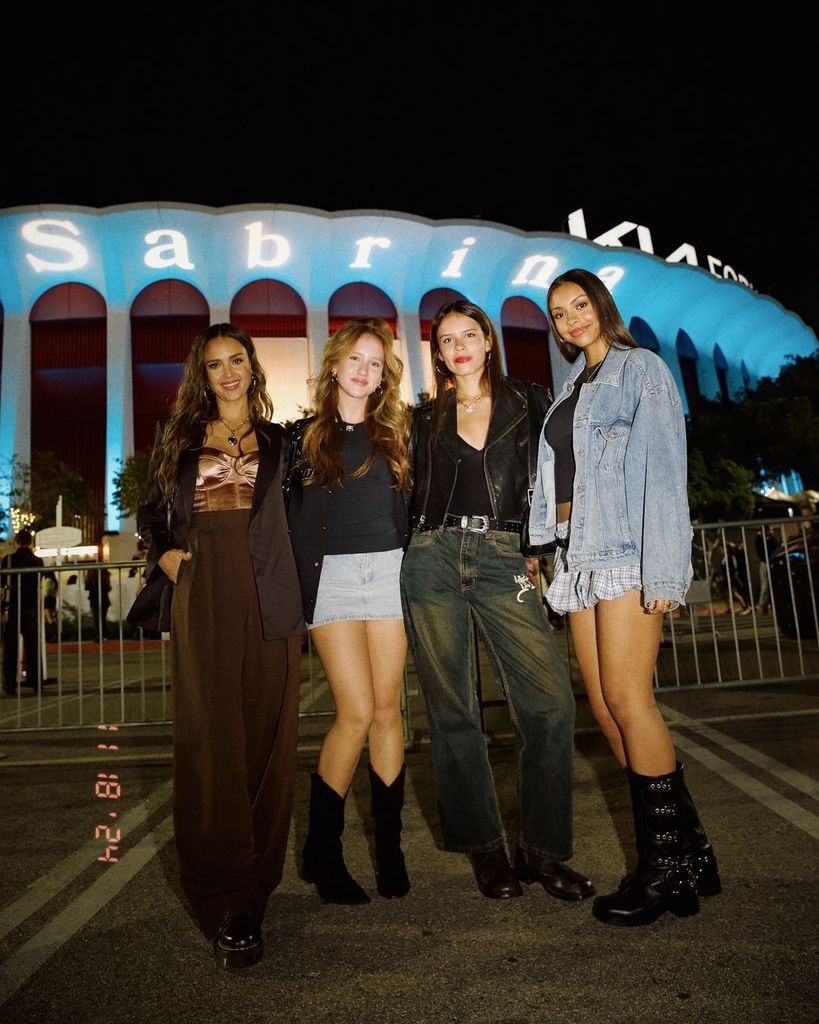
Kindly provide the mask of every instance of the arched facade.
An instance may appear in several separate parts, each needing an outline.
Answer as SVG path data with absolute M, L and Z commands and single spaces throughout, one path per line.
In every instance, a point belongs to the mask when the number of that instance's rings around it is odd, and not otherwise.
M 585 267 L 606 282 L 639 343 L 657 352 L 670 365 L 690 413 L 689 391 L 709 398 L 732 397 L 764 375 L 775 376 L 788 356 L 815 352 L 817 338 L 796 315 L 739 283 L 720 279 L 706 270 L 618 246 L 608 247 L 567 234 L 531 233 L 483 222 L 431 221 L 406 215 L 357 211 L 338 214 L 286 206 L 227 207 L 220 210 L 176 204 L 137 204 L 109 209 L 42 207 L 0 212 L 0 341 L 0 460 L 27 458 L 45 431 L 45 381 L 54 376 L 83 381 L 87 422 L 80 433 L 74 421 L 62 431 L 77 449 L 72 457 L 89 477 L 99 471 L 107 530 L 123 529 L 113 501 L 114 480 L 124 457 L 150 443 L 155 422 L 167 414 L 192 339 L 210 322 L 233 321 L 253 336 L 268 374 L 277 419 L 289 420 L 310 404 L 307 382 L 335 325 L 351 316 L 382 315 L 394 326 L 397 352 L 404 362 L 403 395 L 411 403 L 434 387 L 428 344 L 429 322 L 442 301 L 461 296 L 483 307 L 496 325 L 508 373 L 548 383 L 556 394 L 570 369 L 548 336 L 544 299 L 551 280 L 570 267 Z M 74 364 L 65 355 L 53 366 L 41 312 L 60 291 L 65 295 L 97 296 Z

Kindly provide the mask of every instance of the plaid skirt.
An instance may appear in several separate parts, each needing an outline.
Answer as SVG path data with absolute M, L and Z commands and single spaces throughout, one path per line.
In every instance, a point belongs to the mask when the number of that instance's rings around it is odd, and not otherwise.
M 557 523 L 557 537 L 559 542 L 554 554 L 554 575 L 546 593 L 545 598 L 551 608 L 559 614 L 573 613 L 592 607 L 600 600 L 613 600 L 623 596 L 633 589 L 642 590 L 640 565 L 621 566 L 608 569 L 569 571 L 567 564 L 567 544 L 569 533 L 569 521 Z

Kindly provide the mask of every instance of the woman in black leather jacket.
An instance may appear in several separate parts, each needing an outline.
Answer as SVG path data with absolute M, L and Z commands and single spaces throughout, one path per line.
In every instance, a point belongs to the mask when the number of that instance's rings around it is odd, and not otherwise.
M 414 411 L 411 451 L 413 469 L 412 538 L 402 564 L 402 599 L 414 661 L 427 706 L 435 782 L 444 848 L 468 854 L 480 893 L 493 899 L 521 896 L 520 881 L 541 883 L 550 895 L 567 900 L 583 900 L 595 892 L 589 880 L 563 863 L 572 855 L 572 765 L 575 704 L 565 664 L 558 652 L 536 584 L 537 551 L 522 551 L 521 534 L 535 473 L 537 440 L 549 399 L 544 388 L 504 378 L 496 332 L 486 312 L 471 303 L 461 300 L 443 305 L 432 320 L 430 347 L 438 388 L 435 398 Z M 519 821 L 514 870 L 507 855 L 477 691 L 475 625 L 480 634 L 507 699 L 518 740 Z

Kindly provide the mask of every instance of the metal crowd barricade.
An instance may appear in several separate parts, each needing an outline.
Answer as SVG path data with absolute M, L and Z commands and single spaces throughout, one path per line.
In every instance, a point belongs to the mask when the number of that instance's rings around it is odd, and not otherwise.
M 785 681 L 818 677 L 819 593 L 819 517 L 694 525 L 693 579 L 685 606 L 666 616 L 654 680 L 657 690 Z M 48 574 L 57 578 L 56 608 L 47 610 L 44 601 L 38 601 L 38 635 L 42 638 L 39 677 L 36 681 L 24 676 L 25 653 L 20 642 L 17 694 L 0 699 L 0 731 L 83 727 L 112 723 L 143 725 L 171 723 L 170 638 L 130 627 L 124 618 L 141 582 L 144 561 L 114 563 L 78 562 L 33 569 L 4 569 L 1 574 L 9 587 L 20 587 L 23 575 L 37 573 L 39 593 Z M 301 651 L 300 740 L 319 742 L 334 711 L 333 697 L 307 634 Z M 770 582 L 770 609 L 759 609 L 759 561 L 754 544 L 757 531 L 766 524 L 772 526 L 778 551 L 763 555 Z M 423 716 L 421 697 L 410 655 L 405 668 L 401 701 L 406 741 L 412 737 L 412 712 Z M 491 670 L 480 672 L 481 707 L 505 702 Z M 570 630 L 565 623 L 558 645 L 568 661 L 575 689 L 582 689 L 573 653 Z M 101 607 L 109 600 L 106 619 L 94 617 L 94 603 Z M 3 653 L 7 629 L 19 628 L 20 622 L 3 624 Z M 741 597 L 746 578 L 749 601 Z

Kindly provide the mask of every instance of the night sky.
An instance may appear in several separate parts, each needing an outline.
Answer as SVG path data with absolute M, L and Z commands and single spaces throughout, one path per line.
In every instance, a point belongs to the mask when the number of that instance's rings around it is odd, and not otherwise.
M 193 23 L 177 9 L 139 8 L 145 20 L 121 30 L 81 24 L 73 14 L 14 15 L 5 35 L 20 65 L 3 86 L 4 157 L 0 166 L 0 208 L 46 204 L 102 206 L 135 202 L 176 202 L 206 205 L 287 204 L 327 210 L 382 209 L 437 219 L 481 219 L 530 231 L 564 232 L 569 213 L 582 207 L 591 238 L 626 219 L 649 227 L 657 255 L 665 256 L 684 242 L 732 267 L 819 332 L 819 234 L 814 66 L 807 33 L 794 24 L 755 27 L 694 4 L 679 9 L 679 22 L 624 24 L 621 16 L 566 15 L 559 24 L 541 6 L 511 5 L 507 14 L 474 15 L 471 5 L 313 5 L 301 15 L 235 13 L 226 7 L 207 23 Z

